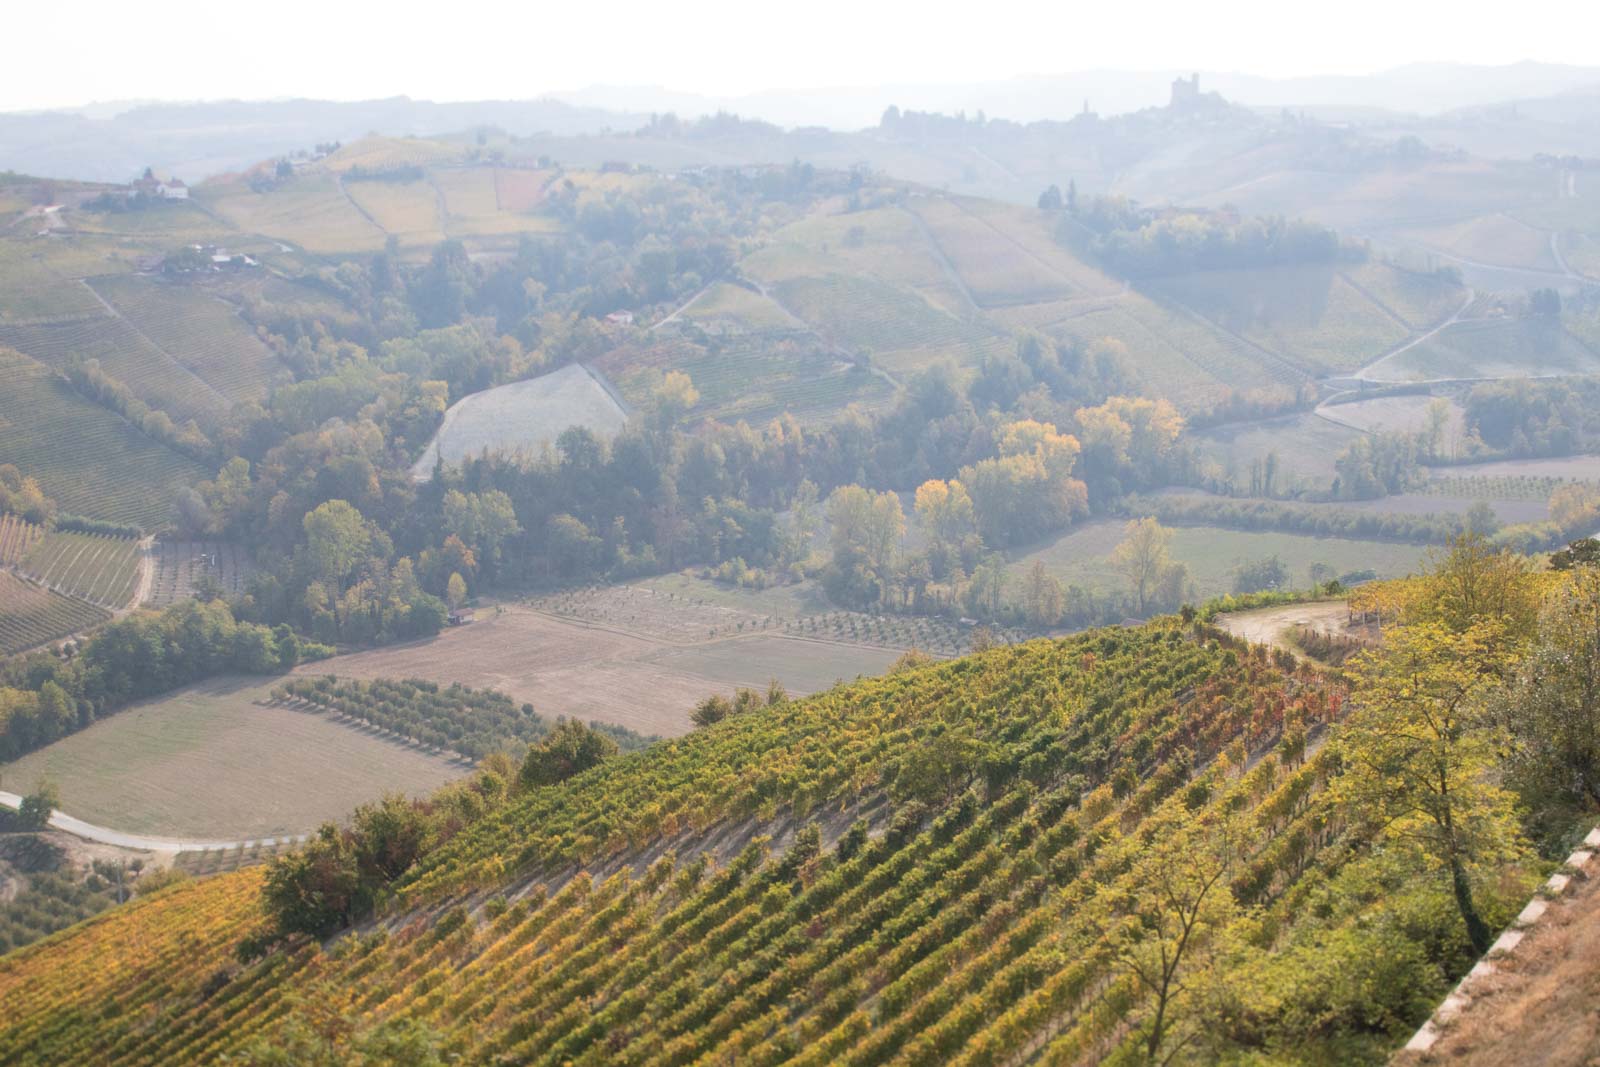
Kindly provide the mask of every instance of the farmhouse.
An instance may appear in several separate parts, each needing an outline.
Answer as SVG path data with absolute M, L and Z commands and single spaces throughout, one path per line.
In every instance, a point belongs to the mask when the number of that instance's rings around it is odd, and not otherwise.
M 180 200 L 188 199 L 189 189 L 181 179 L 164 180 L 156 177 L 152 169 L 147 167 L 141 177 L 132 183 L 129 188 L 129 197 L 142 196 L 161 199 Z

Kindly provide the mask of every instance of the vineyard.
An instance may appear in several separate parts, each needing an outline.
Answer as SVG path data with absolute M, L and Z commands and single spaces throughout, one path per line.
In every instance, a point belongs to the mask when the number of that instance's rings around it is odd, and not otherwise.
M 264 399 L 272 384 L 288 373 L 279 361 L 230 306 L 198 289 L 139 277 L 111 277 L 94 279 L 93 286 L 135 328 L 216 393 L 230 402 Z
M 57 369 L 64 369 L 75 359 L 97 359 L 105 373 L 128 387 L 135 397 L 165 412 L 180 424 L 192 418 L 204 425 L 211 425 L 226 412 L 227 401 L 193 373 L 139 334 L 126 320 L 106 313 L 80 318 L 18 326 L 0 326 L 0 344 L 8 345 Z
M 240 965 L 232 950 L 260 924 L 259 873 L 247 871 L 172 888 L 0 961 L 0 992 L 11 1014 L 0 1049 L 7 1062 L 201 1063 L 315 1030 L 329 990 L 349 1030 L 410 1021 L 462 1062 L 575 1063 L 1075 1063 L 1133 1051 L 1153 1004 L 1121 954 L 1123 932 L 1160 893 L 1161 857 L 1192 870 L 1227 870 L 1231 909 L 1213 919 L 1250 944 L 1275 945 L 1288 975 L 1306 969 L 1329 937 L 1358 954 L 1373 951 L 1365 929 L 1422 902 L 1419 888 L 1376 880 L 1325 907 L 1323 889 L 1354 859 L 1316 824 L 1311 803 L 1331 769 L 1306 745 L 1340 709 L 1337 688 L 1213 631 L 1186 632 L 1174 622 L 995 650 L 735 716 L 691 736 L 609 761 L 568 783 L 539 789 L 473 823 L 404 878 L 391 920 L 324 951 L 312 943 Z M 1338 1060 L 1375 1062 L 1467 961 L 1446 945 L 1445 973 L 1407 964 L 1403 1002 L 1358 1018 L 1322 976 L 1304 972 L 1278 995 L 1362 1036 L 1341 1044 Z M 1246 1040 L 1256 1022 L 1235 1018 L 1229 1038 Z M 1273 972 L 1238 975 L 1271 984 Z
M 8 514 L 0 514 L 0 566 L 9 566 L 18 562 L 26 555 L 30 547 L 37 542 L 44 532 L 41 527 L 29 523 L 17 516 Z
M 51 642 L 94 627 L 109 619 L 111 615 L 101 608 L 54 592 L 5 571 L 0 571 L 0 654 L 11 654 Z
M 162 607 L 193 596 L 209 581 L 229 597 L 242 593 L 255 568 L 246 551 L 236 544 L 221 542 L 194 542 L 159 540 L 152 546 L 151 561 L 154 571 L 147 603 L 152 606 Z
M 80 533 L 51 532 L 36 543 L 21 563 L 21 568 L 31 576 L 57 592 L 109 608 L 118 609 L 128 606 L 138 587 L 140 568 L 140 548 L 138 540 Z
M 199 480 L 208 472 L 198 463 L 140 433 L 120 417 L 82 397 L 44 365 L 8 349 L 0 348 L 0 456 L 37 480 L 46 495 L 56 500 L 62 511 L 110 521 L 152 527 L 168 520 L 174 488 Z
M 519 705 L 501 693 L 455 685 L 443 687 L 425 680 L 342 681 L 330 676 L 294 679 L 273 689 L 272 701 L 293 707 L 314 709 L 410 739 L 441 752 L 455 753 L 476 761 L 493 752 L 519 752 L 548 733 L 551 724 L 526 703 Z M 645 741 L 626 729 L 596 725 L 612 735 L 623 748 L 640 748 Z

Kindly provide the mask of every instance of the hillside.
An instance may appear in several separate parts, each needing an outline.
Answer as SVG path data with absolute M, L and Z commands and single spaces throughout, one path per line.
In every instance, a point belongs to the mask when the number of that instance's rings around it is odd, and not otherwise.
M 0 1052 L 6 1062 L 203 1063 L 254 1049 L 298 1050 L 301 1063 L 344 1062 L 358 1042 L 409 1036 L 469 1062 L 1068 1063 L 1131 1054 L 1148 1040 L 1152 1005 L 1130 964 L 1169 932 L 1156 900 L 1162 886 L 1203 909 L 1207 946 L 1187 956 L 1188 977 L 1209 973 L 1229 940 L 1240 980 L 1266 989 L 1329 936 L 1360 955 L 1364 929 L 1446 895 L 1372 870 L 1342 877 L 1353 857 L 1306 819 L 1326 769 L 1302 748 L 1339 705 L 1339 694 L 1314 675 L 1286 670 L 1213 630 L 1192 634 L 1175 621 L 1009 647 L 751 711 L 524 796 L 477 821 L 407 874 L 383 920 L 324 948 L 305 944 L 241 966 L 233 951 L 261 922 L 258 870 L 176 886 L 0 960 L 0 991 L 10 1010 Z M 1379 1006 L 1338 1008 L 1320 979 L 1304 976 L 1279 998 L 1336 1011 L 1342 1060 L 1374 1060 L 1428 1010 L 1448 974 L 1465 967 L 1457 936 L 1414 963 Z M 1247 1016 L 1205 1039 L 1245 1047 L 1286 1038 L 1270 1017 Z M 1311 1056 L 1320 1038 L 1310 1032 L 1293 1038 Z M 1172 1030 L 1192 1033 L 1198 1008 Z M 1234 893 L 1206 897 L 1218 878 Z

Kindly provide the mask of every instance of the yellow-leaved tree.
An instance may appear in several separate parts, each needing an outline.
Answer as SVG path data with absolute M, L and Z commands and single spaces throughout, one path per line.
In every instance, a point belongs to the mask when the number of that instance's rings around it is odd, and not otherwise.
M 1523 847 L 1512 794 L 1500 783 L 1497 760 L 1508 744 L 1504 731 L 1489 712 L 1489 703 L 1500 688 L 1511 656 L 1503 620 L 1480 616 L 1458 632 L 1436 619 L 1391 630 L 1382 648 L 1364 653 L 1353 662 L 1354 707 L 1336 740 L 1343 771 L 1331 785 L 1331 798 L 1361 834 L 1391 847 L 1413 849 L 1418 862 L 1447 876 L 1469 939 L 1479 955 L 1488 949 L 1492 937 L 1475 901 L 1475 872 L 1520 855 Z

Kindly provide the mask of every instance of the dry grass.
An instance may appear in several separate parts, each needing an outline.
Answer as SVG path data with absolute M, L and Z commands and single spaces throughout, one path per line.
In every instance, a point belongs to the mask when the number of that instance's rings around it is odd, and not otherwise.
M 1441 1038 L 1428 1054 L 1401 1053 L 1395 1064 L 1447 1063 L 1485 1067 L 1595 1064 L 1600 1058 L 1600 888 L 1600 878 L 1583 878 L 1567 896 L 1554 902 L 1510 957 L 1497 963 L 1497 972 L 1472 982 L 1472 1004 L 1445 1029 Z

